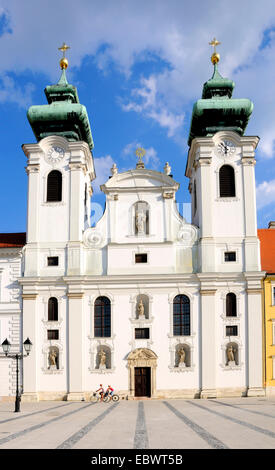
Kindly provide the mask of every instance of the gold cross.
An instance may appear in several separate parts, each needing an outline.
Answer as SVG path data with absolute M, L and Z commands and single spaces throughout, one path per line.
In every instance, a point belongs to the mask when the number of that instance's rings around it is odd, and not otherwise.
M 139 162 L 142 163 L 142 159 L 146 153 L 146 150 L 144 148 L 140 147 L 141 148 L 137 148 L 135 154 L 136 152 L 136 156 L 139 158 Z
M 63 44 L 61 47 L 57 48 L 63 52 L 63 58 L 65 58 L 65 54 L 66 50 L 67 50 L 71 48 L 67 45 L 66 44 L 64 41 Z
M 216 46 L 220 45 L 221 43 L 214 37 L 212 41 L 208 43 L 210 44 L 208 45 L 212 45 L 210 46 L 214 47 L 214 53 L 216 53 Z

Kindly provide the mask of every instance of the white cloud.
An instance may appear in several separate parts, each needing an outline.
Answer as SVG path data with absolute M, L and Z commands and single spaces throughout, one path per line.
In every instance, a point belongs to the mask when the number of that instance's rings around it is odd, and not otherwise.
M 257 204 L 257 208 L 258 210 L 272 203 L 275 204 L 275 179 L 274 179 L 270 181 L 265 181 L 259 184 L 256 188 Z
M 275 51 L 274 34 L 270 33 L 270 43 L 259 52 L 264 32 L 275 24 L 274 0 L 262 0 L 258 2 L 231 0 L 231 2 L 175 0 L 140 0 L 118 1 L 105 0 L 104 4 L 99 0 L 82 0 L 75 2 L 48 0 L 46 8 L 41 9 L 41 2 L 34 0 L 2 0 L 0 14 L 4 10 L 10 22 L 9 27 L 5 27 L 0 38 L 1 55 L 0 74 L 5 77 L 11 70 L 19 75 L 27 70 L 46 73 L 54 82 L 59 78 L 57 64 L 59 55 L 57 48 L 65 40 L 71 47 L 68 56 L 70 65 L 68 76 L 89 56 L 93 56 L 100 70 L 107 71 L 111 61 L 129 80 L 133 65 L 139 61 L 156 57 L 162 61 L 162 71 L 156 72 L 148 71 L 148 77 L 138 77 L 131 95 L 124 97 L 125 111 L 135 111 L 156 122 L 173 138 L 181 133 L 186 106 L 191 110 L 191 103 L 201 95 L 202 85 L 212 75 L 212 67 L 209 58 L 211 54 L 209 43 L 212 32 L 221 42 L 220 51 L 221 57 L 220 68 L 221 74 L 236 80 L 236 91 L 234 96 L 247 96 L 255 102 L 255 108 L 248 131 L 262 136 L 259 148 L 263 156 L 271 157 L 275 135 L 275 109 L 271 103 L 275 95 Z M 24 100 L 18 91 L 19 104 Z M 10 99 L 14 101 L 14 96 L 10 93 Z M 7 92 L 4 99 L 9 100 Z
M 184 113 L 176 114 L 168 110 L 161 96 L 157 97 L 157 80 L 155 76 L 151 75 L 148 79 L 144 78 L 141 79 L 141 87 L 132 90 L 132 95 L 137 101 L 129 101 L 128 104 L 122 104 L 122 109 L 125 111 L 134 111 L 152 119 L 158 123 L 162 127 L 167 129 L 168 137 L 172 137 L 182 127 L 184 118 Z
M 94 162 L 96 175 L 96 179 L 94 180 L 93 185 L 94 193 L 97 194 L 101 192 L 100 187 L 100 185 L 104 184 L 108 179 L 111 174 L 111 167 L 113 166 L 114 162 L 114 161 L 110 155 L 105 156 L 97 158 L 94 158 Z
M 32 104 L 31 102 L 32 98 L 32 94 L 35 88 L 32 83 L 28 83 L 23 87 L 17 84 L 14 79 L 7 75 L 8 74 L 3 74 L 1 78 L 0 85 L 0 102 L 12 102 L 16 103 L 20 107 L 26 108 L 27 106 Z
M 131 160 L 131 166 L 128 168 L 121 169 L 121 171 L 127 171 L 125 170 L 134 168 L 138 160 L 136 155 L 135 153 L 136 149 L 141 147 L 145 149 L 146 152 L 143 158 L 146 167 L 156 170 L 159 169 L 160 163 L 160 161 L 158 157 L 157 152 L 153 147 L 144 147 L 141 142 L 135 141 L 133 141 L 125 146 L 122 152 L 122 156 L 123 158 L 127 157 L 127 161 Z

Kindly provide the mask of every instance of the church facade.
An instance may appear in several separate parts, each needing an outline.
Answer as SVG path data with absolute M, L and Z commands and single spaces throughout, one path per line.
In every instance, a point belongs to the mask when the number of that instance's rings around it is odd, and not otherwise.
M 93 228 L 89 222 L 92 190 L 91 183 L 96 178 L 92 153 L 93 141 L 86 108 L 80 104 L 76 89 L 67 82 L 64 65 L 59 84 L 45 88 L 48 105 L 30 107 L 27 115 L 38 143 L 22 145 L 27 158 L 28 190 L 28 206 L 26 242 L 0 247 L 1 296 L 0 303 L 1 343 L 6 337 L 17 346 L 29 336 L 33 344 L 31 354 L 24 359 L 22 400 L 64 399 L 69 400 L 87 400 L 100 384 L 113 386 L 117 392 L 126 397 L 183 397 L 264 396 L 261 284 L 264 274 L 261 270 L 259 243 L 257 235 L 254 157 L 259 138 L 254 136 L 243 136 L 252 108 L 250 100 L 232 100 L 233 82 L 220 76 L 214 59 L 214 76 L 204 84 L 202 99 L 195 102 L 189 136 L 189 152 L 185 172 L 189 185 L 192 207 L 192 223 L 187 223 L 177 210 L 176 193 L 180 184 L 172 177 L 169 163 L 161 173 L 145 168 L 141 158 L 134 169 L 121 173 L 115 164 L 110 171 L 110 179 L 100 187 L 106 197 L 105 213 Z M 14 370 L 12 361 L 0 356 L 0 375 L 9 379 L 1 383 L 0 396 L 5 397 L 14 394 Z M 183 179 L 184 170 L 176 179 Z

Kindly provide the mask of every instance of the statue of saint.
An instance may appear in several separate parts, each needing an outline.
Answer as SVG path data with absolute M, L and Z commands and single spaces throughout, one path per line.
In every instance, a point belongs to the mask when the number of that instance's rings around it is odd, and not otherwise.
M 185 352 L 184 348 L 180 348 L 178 351 L 179 361 L 179 365 L 180 365 L 185 363 Z
M 55 366 L 56 368 L 56 362 L 57 354 L 55 350 L 51 349 L 49 353 L 49 361 L 50 367 Z
M 99 367 L 106 367 L 106 354 L 104 350 L 102 348 L 99 353 L 100 363 L 99 362 Z
M 144 214 L 145 213 L 140 211 L 138 212 L 137 212 L 135 217 L 136 227 L 138 234 L 141 233 L 145 233 L 146 225 L 146 215 Z
M 138 317 L 143 317 L 144 315 L 144 305 L 142 301 L 143 300 L 140 300 L 138 306 Z
M 233 348 L 231 344 L 227 349 L 227 356 L 228 362 L 235 362 L 235 359 L 234 354 L 236 350 L 234 349 Z

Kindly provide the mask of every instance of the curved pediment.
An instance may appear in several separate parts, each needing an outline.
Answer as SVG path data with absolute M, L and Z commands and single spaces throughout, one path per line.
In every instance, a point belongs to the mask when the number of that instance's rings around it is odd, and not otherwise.
M 149 190 L 155 188 L 162 190 L 163 188 L 168 189 L 173 191 L 177 191 L 179 187 L 179 183 L 178 183 L 171 177 L 163 173 L 152 170 L 142 169 L 133 169 L 122 173 L 118 173 L 112 176 L 105 184 L 101 185 L 101 189 L 105 194 L 111 191 L 124 190 L 138 190 L 136 189 Z
M 133 351 L 130 352 L 128 356 L 128 360 L 140 360 L 140 359 L 144 360 L 157 359 L 157 356 L 153 351 L 146 348 L 138 348 Z

